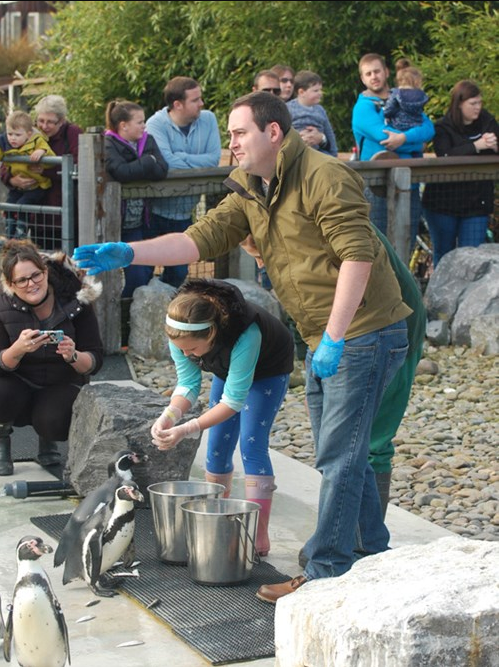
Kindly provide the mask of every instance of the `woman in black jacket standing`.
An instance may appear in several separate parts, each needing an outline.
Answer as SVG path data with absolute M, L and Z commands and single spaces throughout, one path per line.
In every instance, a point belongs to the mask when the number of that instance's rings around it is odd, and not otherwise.
M 494 181 L 470 181 L 463 182 L 433 183 L 426 185 L 423 195 L 423 205 L 426 219 L 428 223 L 433 249 L 433 262 L 435 268 L 444 254 L 458 247 L 469 246 L 475 247 L 485 242 L 489 216 L 493 212 L 494 202 Z M 449 109 L 445 116 L 435 123 L 434 149 L 437 157 L 460 156 L 491 155 L 498 152 L 499 125 L 496 119 L 484 109 L 480 90 L 473 81 L 464 80 L 458 82 L 452 90 Z
M 145 115 L 141 106 L 132 102 L 116 100 L 109 103 L 106 110 L 105 152 L 106 170 L 113 179 L 121 183 L 136 181 L 158 181 L 167 177 L 168 167 L 153 136 L 145 132 Z M 144 226 L 148 225 L 149 210 L 144 199 L 122 199 L 121 216 L 121 241 L 126 242 L 142 240 L 144 236 Z M 137 287 L 147 284 L 152 275 L 152 267 L 138 266 L 130 266 L 125 269 L 125 283 L 122 298 L 130 298 Z

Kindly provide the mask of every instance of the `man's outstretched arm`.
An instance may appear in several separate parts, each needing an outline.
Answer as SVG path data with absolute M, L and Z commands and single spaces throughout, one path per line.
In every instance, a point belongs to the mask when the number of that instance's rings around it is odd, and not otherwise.
M 77 247 L 74 252 L 73 258 L 78 264 L 80 268 L 87 270 L 89 275 L 95 275 L 102 272 L 125 267 L 131 265 L 171 266 L 188 264 L 199 260 L 199 252 L 197 246 L 189 237 L 182 233 L 170 233 L 150 240 L 134 242 L 129 244 L 122 242 L 109 242 L 101 244 L 93 244 Z

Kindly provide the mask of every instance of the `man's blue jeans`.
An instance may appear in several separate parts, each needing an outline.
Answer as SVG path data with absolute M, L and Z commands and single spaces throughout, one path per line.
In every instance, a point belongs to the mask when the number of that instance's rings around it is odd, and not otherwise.
M 383 393 L 404 361 L 408 347 L 406 322 L 403 320 L 382 329 L 347 341 L 336 376 L 321 380 L 312 373 L 311 366 L 313 354 L 308 349 L 306 361 L 307 378 L 306 395 L 316 449 L 316 467 L 322 474 L 316 531 L 304 546 L 304 553 L 309 559 L 304 573 L 307 579 L 340 576 L 349 570 L 360 552 L 364 555 L 374 554 L 388 550 L 389 532 L 383 522 L 374 473 L 368 462 L 369 446 L 372 423 Z

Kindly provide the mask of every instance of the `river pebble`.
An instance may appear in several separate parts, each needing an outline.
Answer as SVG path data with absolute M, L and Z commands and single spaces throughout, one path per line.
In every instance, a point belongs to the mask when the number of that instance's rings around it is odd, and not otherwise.
M 420 363 L 406 413 L 396 436 L 391 487 L 391 503 L 462 536 L 473 539 L 499 541 L 499 359 L 495 356 L 482 356 L 476 350 L 465 347 L 434 347 L 426 345 L 423 359 Z M 314 445 L 305 403 L 304 373 L 301 367 L 301 362 L 297 362 L 290 388 L 273 427 L 270 447 L 309 466 L 314 466 Z M 144 359 L 130 353 L 129 360 L 138 382 L 168 397 L 175 386 L 175 369 L 171 362 Z M 203 409 L 207 407 L 210 379 L 208 373 L 203 379 L 200 402 Z

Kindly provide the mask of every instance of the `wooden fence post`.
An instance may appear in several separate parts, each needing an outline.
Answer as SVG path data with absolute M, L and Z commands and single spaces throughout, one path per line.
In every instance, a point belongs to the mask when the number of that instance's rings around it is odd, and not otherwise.
M 121 232 L 121 185 L 113 181 L 108 182 L 104 164 L 104 142 L 100 129 L 99 132 L 82 134 L 79 138 L 78 202 L 79 210 L 79 245 L 119 241 Z M 96 277 L 103 282 L 103 294 L 94 304 L 100 328 L 105 354 L 114 354 L 121 350 L 121 295 L 124 279 L 121 271 L 102 272 Z
M 410 240 L 411 234 L 411 169 L 406 167 L 396 167 L 398 168 L 389 169 L 387 181 L 387 235 L 401 260 L 408 266 L 411 252 L 411 244 Z

